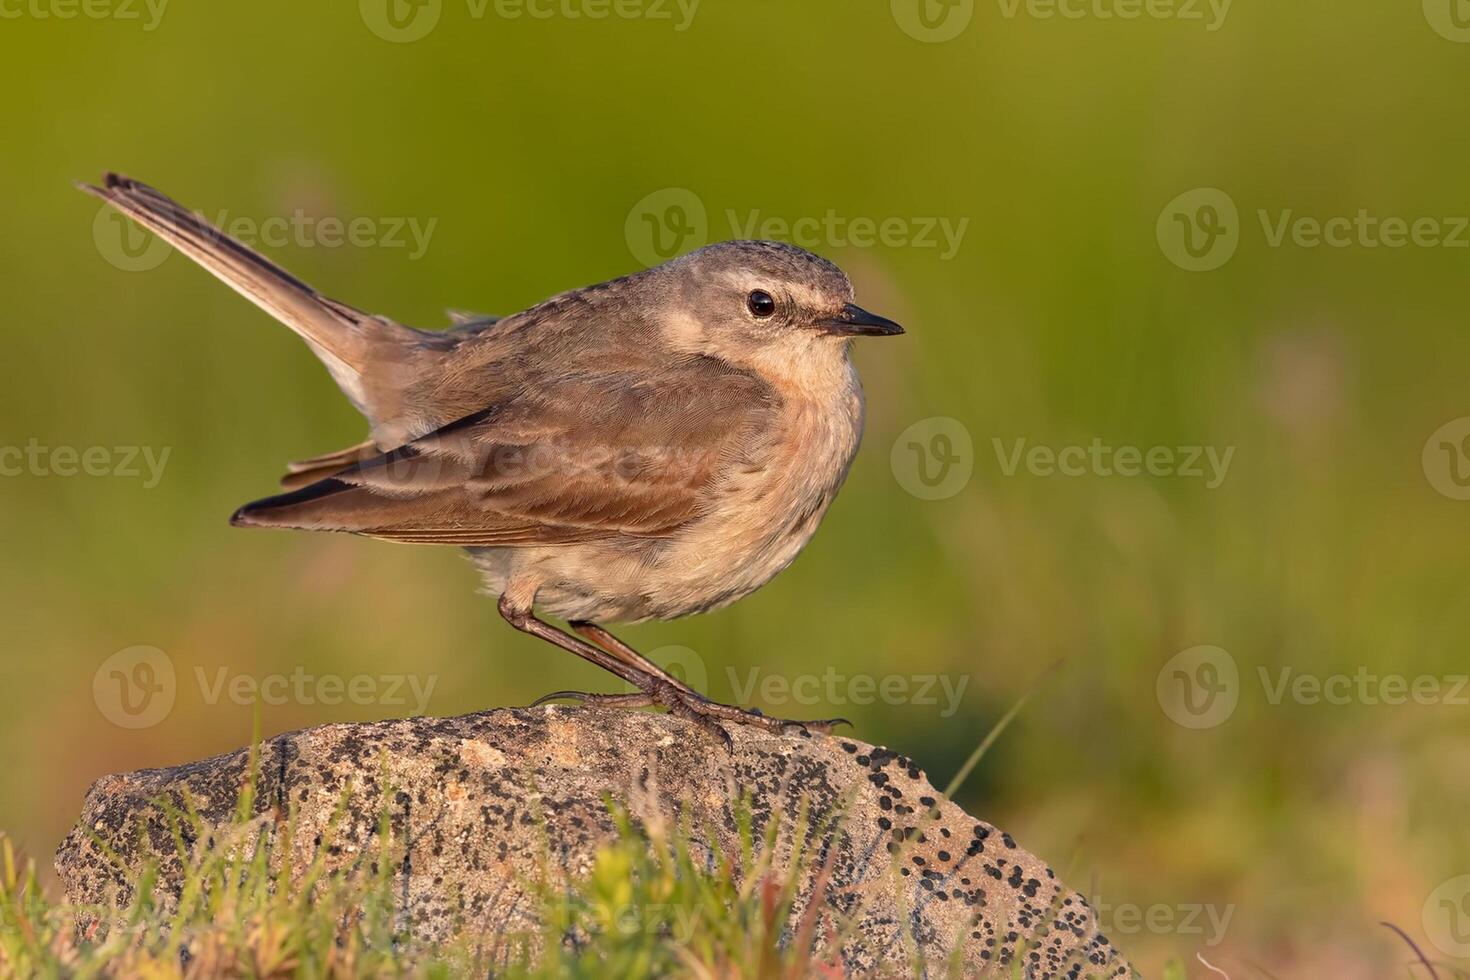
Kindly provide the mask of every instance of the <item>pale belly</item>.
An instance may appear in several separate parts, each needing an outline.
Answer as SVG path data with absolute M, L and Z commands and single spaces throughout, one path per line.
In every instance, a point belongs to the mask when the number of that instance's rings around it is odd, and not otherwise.
M 558 619 L 611 623 L 671 619 L 719 608 L 750 594 L 788 566 L 811 538 L 846 476 L 862 430 L 860 401 L 854 411 L 809 413 L 790 428 L 789 444 L 772 453 L 766 466 L 733 475 L 722 489 L 711 514 L 665 539 L 612 538 L 583 544 L 517 549 L 471 549 L 476 564 L 484 575 L 488 591 L 499 595 L 510 581 L 536 581 L 536 606 Z
M 816 519 L 805 528 L 765 535 L 759 540 L 734 540 L 712 528 L 693 529 L 684 537 L 663 542 L 629 542 L 555 549 L 536 555 L 516 555 L 517 569 L 533 568 L 543 582 L 535 597 L 539 608 L 559 619 L 612 623 L 673 619 L 726 606 L 758 589 L 791 563 L 815 532 Z

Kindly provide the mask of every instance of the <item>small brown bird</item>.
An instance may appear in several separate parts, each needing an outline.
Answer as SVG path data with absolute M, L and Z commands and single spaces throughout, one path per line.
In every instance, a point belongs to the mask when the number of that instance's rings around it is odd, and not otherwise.
M 728 739 L 720 720 L 781 729 L 790 723 L 826 730 L 839 721 L 789 722 L 709 700 L 606 631 L 605 623 L 671 619 L 722 607 L 756 590 L 789 564 L 808 542 L 849 471 L 863 429 L 863 396 L 848 350 L 852 337 L 900 335 L 901 326 L 854 305 L 852 285 L 836 265 L 802 249 L 775 242 L 734 241 L 708 246 L 646 271 L 561 294 L 511 317 L 459 317 L 452 330 L 422 331 L 330 300 L 151 187 L 109 172 L 100 186 L 80 185 L 158 235 L 303 337 L 371 427 L 368 442 L 289 466 L 284 493 L 242 506 L 232 518 L 233 525 L 347 532 L 393 541 L 453 545 L 468 549 L 509 624 L 596 663 L 642 692 L 607 696 L 565 691 L 546 696 L 628 707 L 661 706 Z M 569 623 L 574 636 L 537 617 L 537 607 Z

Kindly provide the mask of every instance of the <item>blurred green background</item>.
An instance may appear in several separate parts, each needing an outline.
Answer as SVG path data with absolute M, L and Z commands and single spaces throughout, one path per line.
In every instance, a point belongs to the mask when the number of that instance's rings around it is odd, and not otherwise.
M 1470 710 L 1452 678 L 1469 670 L 1470 570 L 1455 450 L 1470 408 L 1465 175 L 1470 48 L 1451 2 L 1325 3 L 1150 6 L 1138 19 L 1111 18 L 1128 0 L 1089 0 L 1075 19 L 1022 3 L 726 3 L 556 1 L 529 11 L 513 1 L 216 4 L 25 0 L 0 21 L 6 122 L 0 447 L 107 447 L 110 472 L 126 468 L 117 446 L 169 452 L 161 477 L 67 474 L 64 459 L 0 476 L 5 683 L 0 684 L 0 826 L 46 861 L 92 780 L 105 773 L 192 760 L 246 743 L 256 708 L 213 687 L 222 678 L 402 676 L 433 686 L 429 714 L 521 704 L 552 688 L 612 689 L 597 671 L 505 627 L 459 553 L 334 536 L 236 531 L 225 520 L 237 505 L 271 492 L 285 462 L 359 441 L 365 428 L 300 341 L 180 256 L 158 259 L 69 183 L 117 168 L 218 217 L 325 293 L 422 327 L 443 324 L 445 307 L 512 313 L 556 292 L 637 269 L 648 228 L 685 250 L 764 218 L 890 222 L 888 240 L 865 245 L 824 228 L 800 241 L 848 269 L 863 304 L 907 324 L 908 337 L 856 347 L 870 406 L 864 448 L 823 529 L 791 569 L 732 609 L 690 620 L 622 629 L 628 640 L 703 674 L 716 697 L 733 698 L 752 678 L 843 675 L 816 703 L 753 700 L 782 715 L 853 717 L 857 736 L 911 753 L 942 786 L 1010 704 L 1036 694 L 958 796 L 1100 899 L 1113 939 L 1151 975 L 1171 956 L 1212 977 L 1195 953 L 1238 977 L 1404 976 L 1409 949 L 1376 923 L 1392 920 L 1441 961 L 1470 952 L 1469 888 Z M 1028 446 L 1235 447 L 1222 483 L 1183 476 L 1061 475 L 1002 465 L 1019 438 Z M 166 714 L 141 728 L 121 726 L 108 658 L 138 644 L 163 650 L 177 686 Z M 1280 220 L 1359 214 L 1434 222 L 1449 245 L 1387 245 L 1355 230 L 1341 247 L 1270 239 Z M 1271 689 L 1287 675 L 1439 677 L 1438 704 L 1383 704 L 1357 687 L 1337 704 Z M 292 696 L 258 707 L 264 732 L 410 712 L 376 679 L 362 704 Z M 1191 728 L 1168 698 L 1177 653 L 1219 646 L 1238 677 L 1183 669 L 1232 703 Z M 888 676 L 965 684 L 956 712 L 915 695 L 854 701 Z M 928 500 L 917 450 L 959 430 L 949 496 Z M 1224 232 L 1196 272 L 1172 232 L 1214 217 Z M 966 223 L 955 253 L 924 245 L 926 218 Z M 355 245 L 329 229 L 360 219 Z

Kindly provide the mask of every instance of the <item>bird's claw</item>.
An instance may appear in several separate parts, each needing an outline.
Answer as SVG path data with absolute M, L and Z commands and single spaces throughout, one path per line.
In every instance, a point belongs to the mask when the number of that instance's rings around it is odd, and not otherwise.
M 527 707 L 534 708 L 552 701 L 565 699 L 574 700 L 584 700 L 591 696 L 587 693 L 569 690 L 552 692 L 542 695 L 530 703 Z
M 570 690 L 564 690 L 549 693 L 539 697 L 528 706 L 534 708 L 555 700 L 572 700 L 584 704 L 618 707 L 646 707 L 653 703 L 653 699 L 647 695 L 640 693 L 622 695 L 614 694 L 599 694 Z
M 665 683 L 657 683 L 644 692 L 624 694 L 598 694 L 568 690 L 552 692 L 537 698 L 530 707 L 536 707 L 554 700 L 572 700 L 589 707 L 640 708 L 654 706 L 662 707 L 670 714 L 693 723 L 724 744 L 727 750 L 734 750 L 734 741 L 722 722 L 756 727 L 779 735 L 796 734 L 809 739 L 813 732 L 829 735 L 837 725 L 853 725 L 849 719 L 789 720 L 769 716 L 757 709 L 747 709 L 714 701 L 691 691 L 684 691 Z
M 844 725 L 851 727 L 855 727 L 849 719 L 838 717 L 838 718 L 804 721 L 790 720 L 783 721 L 783 728 L 796 728 L 805 737 L 809 737 L 813 731 L 824 735 L 830 735 L 837 726 Z

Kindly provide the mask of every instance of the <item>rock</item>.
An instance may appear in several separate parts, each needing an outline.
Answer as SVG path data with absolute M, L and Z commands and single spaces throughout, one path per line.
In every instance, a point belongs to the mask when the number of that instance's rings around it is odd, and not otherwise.
M 826 904 L 858 911 L 860 926 L 842 951 L 849 973 L 908 971 L 906 942 L 913 941 L 926 962 L 943 963 L 958 938 L 967 974 L 1013 975 L 999 966 L 1021 957 L 1027 977 L 1130 976 L 1130 966 L 1099 932 L 1093 908 L 1009 836 L 940 797 L 914 762 L 894 752 L 842 737 L 735 730 L 730 751 L 690 723 L 667 715 L 548 706 L 490 711 L 461 717 L 330 725 L 276 736 L 262 744 L 255 810 L 261 827 L 295 807 L 302 867 L 344 796 L 348 807 L 329 848 L 328 868 L 341 869 L 371 848 L 386 804 L 400 849 L 395 884 L 418 940 L 441 943 L 467 922 L 507 935 L 535 931 L 534 902 L 525 885 L 538 877 L 548 847 L 559 872 L 577 876 L 590 869 L 597 848 L 616 833 L 604 799 L 608 796 L 645 824 L 688 817 L 697 848 L 715 834 L 726 853 L 739 853 L 733 811 L 743 790 L 758 833 L 778 817 L 777 868 L 790 858 L 799 808 L 805 798 L 814 824 L 843 812 L 842 828 L 820 842 L 832 869 Z M 127 899 L 144 861 L 159 861 L 163 891 L 176 890 L 181 866 L 162 799 L 182 808 L 187 796 L 210 828 L 232 823 L 250 755 L 242 750 L 202 762 L 101 778 L 87 794 L 80 820 L 58 849 L 56 866 L 71 901 L 81 905 Z M 106 857 L 99 841 L 118 855 L 127 873 Z

